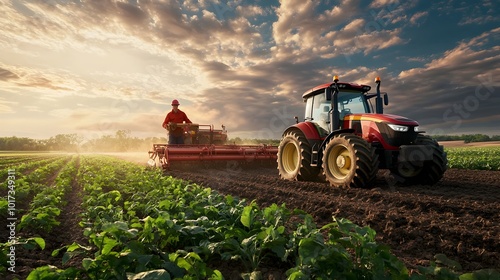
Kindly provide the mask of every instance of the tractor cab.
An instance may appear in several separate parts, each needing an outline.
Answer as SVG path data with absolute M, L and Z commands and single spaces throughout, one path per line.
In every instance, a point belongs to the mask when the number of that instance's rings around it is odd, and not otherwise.
M 343 126 L 344 117 L 354 114 L 363 114 L 372 112 L 368 98 L 365 92 L 355 89 L 349 89 L 341 90 L 338 95 L 336 110 L 332 107 L 331 94 L 327 94 L 327 90 L 323 89 L 315 92 L 305 97 L 304 101 L 306 104 L 305 117 L 305 121 L 314 121 L 322 130 L 322 134 L 326 136 L 332 132 L 331 121 L 330 114 L 338 114 L 339 123 L 335 124 L 334 127 L 339 128 L 348 128 Z M 344 86 L 351 86 L 348 84 L 341 84 Z
M 306 104 L 305 115 L 305 121 L 311 121 L 316 123 L 321 130 L 321 134 L 326 136 L 335 130 L 350 128 L 350 124 L 344 121 L 346 116 L 356 114 L 365 114 L 374 113 L 383 114 L 383 109 L 382 100 L 384 105 L 388 105 L 388 94 L 380 92 L 380 77 L 376 78 L 377 88 L 377 93 L 367 93 L 372 87 L 367 85 L 361 85 L 354 83 L 338 83 L 338 76 L 334 77 L 335 82 L 320 85 L 308 91 L 303 94 L 303 99 Z M 370 102 L 372 98 L 375 98 L 376 103 L 374 108 L 373 104 Z

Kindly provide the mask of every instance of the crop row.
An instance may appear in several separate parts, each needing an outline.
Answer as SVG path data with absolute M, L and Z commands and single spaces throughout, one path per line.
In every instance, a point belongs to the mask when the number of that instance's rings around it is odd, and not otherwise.
M 10 155 L 0 154 L 0 168 L 10 168 L 13 166 L 23 162 L 32 162 L 36 161 L 60 156 L 61 155 L 55 154 L 45 154 L 47 153 L 39 154 L 33 154 L 27 153 L 29 154 Z
M 449 167 L 452 168 L 468 169 L 481 170 L 500 170 L 500 147 L 461 147 L 459 148 L 448 148 L 446 149 Z
M 66 184 L 66 180 L 72 176 L 66 171 L 73 167 L 76 156 L 70 162 L 71 156 L 51 156 L 51 157 L 41 160 L 35 162 L 14 164 L 9 167 L 10 172 L 1 186 L 2 192 L 5 196 L 0 197 L 0 217 L 5 220 L 10 221 L 14 220 L 16 224 L 15 229 L 9 225 L 8 242 L 1 244 L 0 260 L 3 264 L 0 267 L 0 272 L 6 269 L 3 265 L 8 264 L 7 260 L 12 261 L 12 256 L 8 257 L 7 253 L 13 254 L 11 245 L 22 245 L 28 248 L 33 248 L 38 245 L 42 250 L 45 246 L 45 240 L 37 235 L 31 236 L 33 232 L 38 232 L 49 233 L 53 226 L 57 226 L 59 222 L 55 220 L 61 211 L 58 207 L 62 205 L 63 202 L 61 190 Z M 17 215 L 21 215 L 21 219 L 17 222 Z
M 69 162 L 62 168 L 52 185 L 42 189 L 34 197 L 30 204 L 29 209 L 22 217 L 17 229 L 29 228 L 34 231 L 43 231 L 47 233 L 50 233 L 54 227 L 60 224 L 60 223 L 57 219 L 61 212 L 62 208 L 65 204 L 64 197 L 67 192 L 71 190 L 73 177 L 75 177 L 77 171 L 76 166 L 78 158 L 74 155 Z
M 15 193 L 10 192 L 11 196 L 15 196 L 15 200 L 21 202 L 29 202 L 30 197 L 46 188 L 46 183 L 50 178 L 52 176 L 66 164 L 69 159 L 69 156 L 61 156 L 63 157 L 51 158 L 31 163 L 23 163 L 6 170 L 15 170 L 15 185 L 16 183 Z M 4 208 L 7 203 L 8 197 L 8 186 L 7 182 L 3 182 L 0 186 L 0 192 L 7 194 L 0 198 L 0 215 L 5 214 Z M 23 174 L 22 172 L 28 170 L 33 170 L 28 174 Z
M 26 159 L 25 156 L 21 156 L 22 160 L 19 160 L 13 163 L 8 164 L 4 165 L 4 167 L 0 169 L 0 180 L 6 179 L 9 170 L 14 170 L 17 175 L 21 175 L 31 170 L 35 170 L 41 167 L 43 167 L 50 163 L 68 157 L 61 155 L 48 155 L 43 157 L 42 157 L 31 160 Z M 2 156 L 0 159 L 4 159 Z

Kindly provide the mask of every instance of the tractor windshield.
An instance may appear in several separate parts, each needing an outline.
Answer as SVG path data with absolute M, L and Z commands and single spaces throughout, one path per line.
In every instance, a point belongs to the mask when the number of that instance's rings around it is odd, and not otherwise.
M 331 101 L 326 99 L 324 94 L 321 93 L 310 97 L 306 100 L 307 104 L 306 103 L 305 121 L 314 121 L 327 132 L 329 129 L 329 121 L 330 123 L 329 115 L 331 107 Z M 362 92 L 348 91 L 340 91 L 338 98 L 338 107 L 340 120 L 342 121 L 344 117 L 349 114 L 364 113 L 371 112 L 367 104 L 365 96 Z
M 340 117 L 341 121 L 345 115 L 348 114 L 369 113 L 370 111 L 365 98 L 364 94 L 361 92 L 343 92 L 341 91 L 338 96 L 338 101 Z

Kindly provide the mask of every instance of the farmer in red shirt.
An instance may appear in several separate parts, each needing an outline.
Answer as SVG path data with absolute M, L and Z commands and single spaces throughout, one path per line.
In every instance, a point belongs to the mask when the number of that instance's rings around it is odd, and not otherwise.
M 173 109 L 167 114 L 162 126 L 169 131 L 169 144 L 184 144 L 184 128 L 176 125 L 184 122 L 189 123 L 192 123 L 184 112 L 178 109 L 179 104 L 178 100 L 174 99 L 171 104 Z

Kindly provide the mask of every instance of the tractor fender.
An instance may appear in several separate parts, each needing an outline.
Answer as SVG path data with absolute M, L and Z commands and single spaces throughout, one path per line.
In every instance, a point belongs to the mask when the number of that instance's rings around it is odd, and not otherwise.
M 321 141 L 321 137 L 316 123 L 312 122 L 302 122 L 293 125 L 289 127 L 283 132 L 282 136 L 286 135 L 289 132 L 297 129 L 301 131 L 309 142 L 314 141 Z
M 332 132 L 324 139 L 320 147 L 320 150 L 324 150 L 323 149 L 330 140 L 332 138 L 342 133 L 353 133 L 356 131 L 353 129 L 340 129 Z

